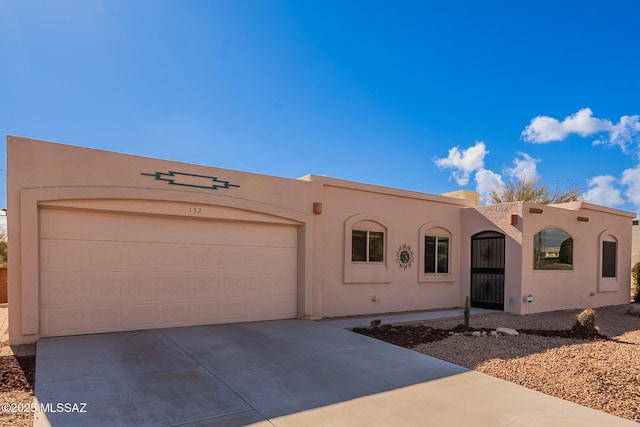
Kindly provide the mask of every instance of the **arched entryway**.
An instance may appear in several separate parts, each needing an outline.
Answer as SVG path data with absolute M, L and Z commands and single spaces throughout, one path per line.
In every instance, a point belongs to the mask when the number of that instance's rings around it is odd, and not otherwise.
M 504 310 L 504 285 L 505 263 L 505 238 L 503 234 L 493 231 L 485 231 L 473 235 L 471 241 L 471 305 L 474 307 L 500 310 Z

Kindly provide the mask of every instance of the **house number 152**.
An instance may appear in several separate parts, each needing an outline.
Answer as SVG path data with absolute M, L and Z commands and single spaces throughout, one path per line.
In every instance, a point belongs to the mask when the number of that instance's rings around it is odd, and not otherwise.
M 201 214 L 202 212 L 202 208 L 200 207 L 190 207 L 189 209 L 189 213 L 194 214 Z

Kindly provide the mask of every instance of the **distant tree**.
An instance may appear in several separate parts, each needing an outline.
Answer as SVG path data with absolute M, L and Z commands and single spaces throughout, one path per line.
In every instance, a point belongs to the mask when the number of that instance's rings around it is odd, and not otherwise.
M 540 177 L 525 177 L 515 179 L 508 182 L 492 188 L 489 195 L 491 202 L 496 204 L 513 202 L 518 201 L 530 201 L 543 204 L 563 203 L 581 200 L 582 187 L 576 186 L 570 186 L 558 184 L 554 186 L 544 183 Z
M 0 266 L 5 267 L 7 264 L 7 239 L 6 234 L 2 233 L 0 233 Z
M 573 238 L 566 238 L 561 244 L 559 254 L 559 262 L 565 264 L 573 264 L 573 258 L 572 260 L 573 250 Z

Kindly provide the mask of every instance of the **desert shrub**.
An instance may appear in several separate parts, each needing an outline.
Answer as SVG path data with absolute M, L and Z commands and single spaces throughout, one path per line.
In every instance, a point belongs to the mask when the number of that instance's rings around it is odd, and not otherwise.
M 633 265 L 632 270 L 632 288 L 631 295 L 632 301 L 636 303 L 640 303 L 640 262 Z
M 596 311 L 588 307 L 576 316 L 576 322 L 572 328 L 576 335 L 583 336 L 588 336 L 597 334 L 599 332 L 599 328 L 596 325 Z

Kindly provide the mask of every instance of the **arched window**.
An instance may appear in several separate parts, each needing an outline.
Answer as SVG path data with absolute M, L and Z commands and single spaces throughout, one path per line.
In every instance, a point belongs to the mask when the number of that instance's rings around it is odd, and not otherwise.
M 533 245 L 534 249 L 534 270 L 573 270 L 573 240 L 571 236 L 563 230 L 555 228 L 547 228 L 537 233 L 534 237 Z
M 380 263 L 384 262 L 385 244 L 385 227 L 378 223 L 373 221 L 361 221 L 353 225 L 351 232 L 351 258 L 352 262 L 373 262 Z
M 344 245 L 344 283 L 391 283 L 392 273 L 389 264 L 389 250 L 390 232 L 384 219 L 373 213 L 361 213 L 348 218 L 345 222 Z
M 617 254 L 618 248 L 617 239 L 613 236 L 610 235 L 605 237 L 602 241 L 602 253 L 601 260 L 602 258 L 601 271 L 601 277 L 606 278 L 615 278 L 617 275 Z
M 424 273 L 431 274 L 449 274 L 449 254 L 450 238 L 446 231 L 432 230 L 432 232 L 424 236 L 425 243 L 424 250 Z
M 455 237 L 448 229 L 448 224 L 444 224 L 436 221 L 430 221 L 419 228 L 419 261 L 418 282 L 450 282 L 456 280 L 456 267 L 457 258 L 455 255 L 457 244 Z

